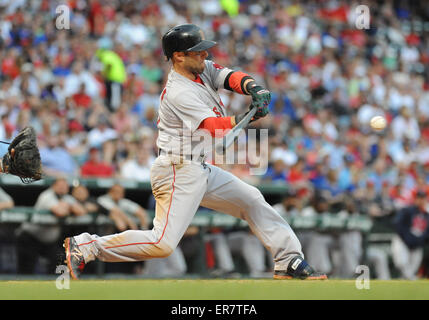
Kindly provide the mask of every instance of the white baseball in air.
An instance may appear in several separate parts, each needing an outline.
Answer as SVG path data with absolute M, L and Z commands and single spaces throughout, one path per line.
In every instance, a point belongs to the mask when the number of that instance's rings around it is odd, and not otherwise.
M 381 130 L 385 129 L 385 128 L 387 124 L 386 119 L 382 116 L 374 116 L 370 121 L 370 125 L 373 130 Z

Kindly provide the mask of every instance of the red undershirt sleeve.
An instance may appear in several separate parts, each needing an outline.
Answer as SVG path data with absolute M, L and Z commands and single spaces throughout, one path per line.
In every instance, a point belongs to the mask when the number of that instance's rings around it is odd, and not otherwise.
M 229 73 L 225 79 L 224 85 L 225 89 L 236 92 L 240 94 L 245 94 L 244 87 L 244 82 L 248 79 L 253 79 L 252 77 L 245 73 L 240 71 L 234 71 Z
M 198 129 L 204 129 L 210 132 L 211 136 L 214 137 L 223 137 L 232 127 L 231 121 L 231 117 L 211 117 L 204 119 L 201 123 Z M 219 136 L 220 131 L 222 134 Z M 218 132 L 215 131 L 217 130 Z

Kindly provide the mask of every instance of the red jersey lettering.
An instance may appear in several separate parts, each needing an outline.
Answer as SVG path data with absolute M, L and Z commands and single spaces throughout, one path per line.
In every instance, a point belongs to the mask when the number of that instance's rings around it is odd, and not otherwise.
M 218 117 L 222 117 L 222 115 L 218 110 L 216 106 L 215 107 L 214 106 L 212 110 L 216 115 Z

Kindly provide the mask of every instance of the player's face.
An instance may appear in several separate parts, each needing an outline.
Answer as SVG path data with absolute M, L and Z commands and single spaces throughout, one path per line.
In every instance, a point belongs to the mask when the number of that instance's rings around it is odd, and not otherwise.
M 185 53 L 184 66 L 186 70 L 195 75 L 203 73 L 205 66 L 204 60 L 208 57 L 208 52 L 205 50 L 206 51 L 190 52 Z

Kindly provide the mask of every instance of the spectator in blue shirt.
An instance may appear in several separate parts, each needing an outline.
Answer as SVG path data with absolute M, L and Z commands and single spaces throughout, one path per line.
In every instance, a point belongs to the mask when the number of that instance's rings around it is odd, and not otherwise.
M 279 159 L 275 161 L 274 161 L 271 166 L 267 169 L 267 171 L 262 179 L 262 181 L 266 182 L 279 183 L 286 183 L 287 176 L 286 171 L 286 166 L 284 162 L 280 159 Z
M 40 152 L 44 173 L 49 176 L 54 176 L 54 177 L 66 175 L 70 175 L 70 176 L 78 174 L 78 168 L 76 163 L 74 159 L 62 145 L 61 137 L 57 136 L 50 136 L 47 140 L 47 146 L 40 149 Z
M 340 188 L 338 181 L 338 171 L 330 169 L 319 185 L 319 190 L 324 198 L 328 201 L 332 212 L 337 212 L 343 209 L 343 203 L 345 191 L 344 189 Z
M 293 121 L 297 120 L 297 116 L 291 101 L 288 97 L 288 96 L 284 94 L 280 94 L 273 92 L 271 94 L 271 101 L 269 105 L 269 108 L 270 112 L 273 116 L 280 115 L 285 115 L 287 116 Z

